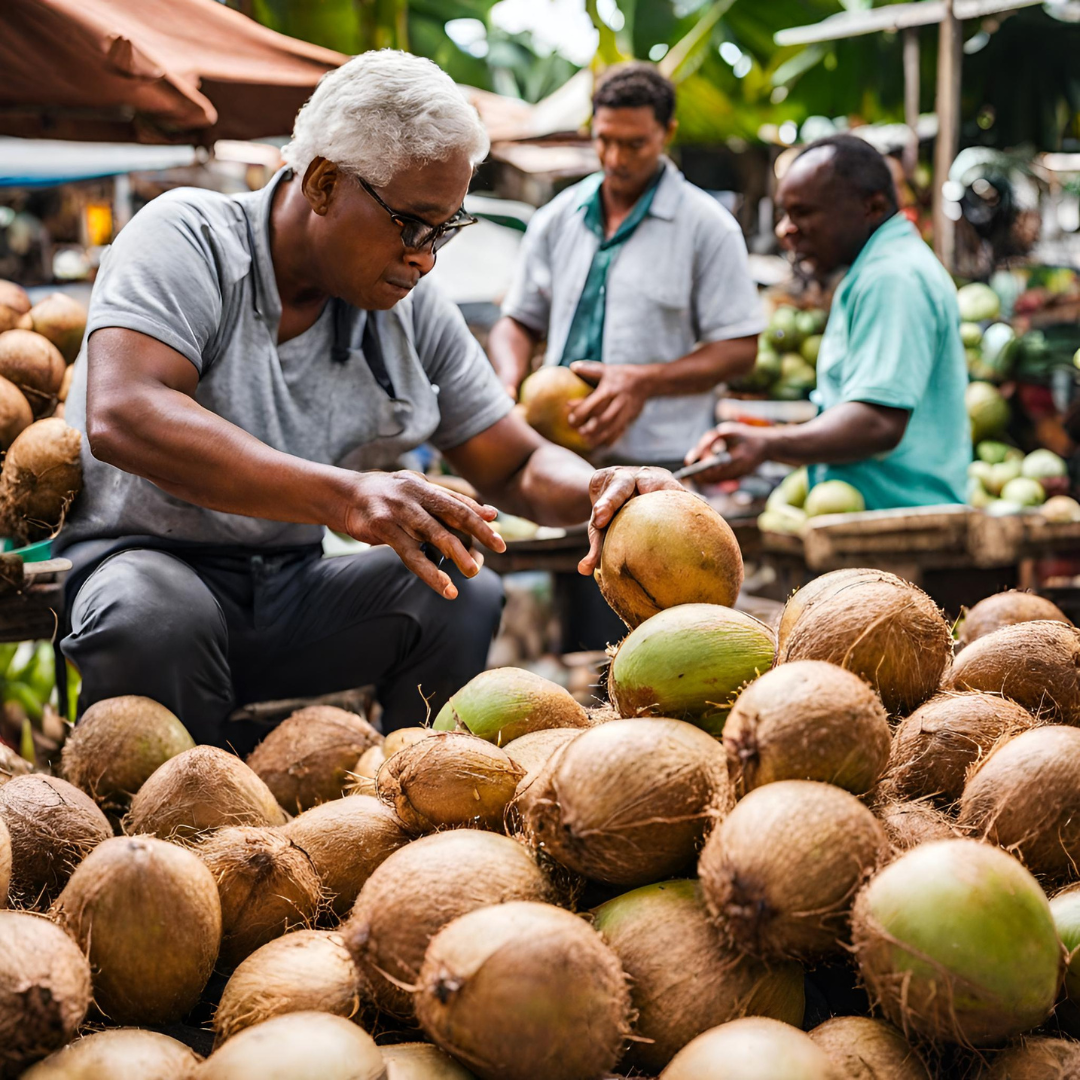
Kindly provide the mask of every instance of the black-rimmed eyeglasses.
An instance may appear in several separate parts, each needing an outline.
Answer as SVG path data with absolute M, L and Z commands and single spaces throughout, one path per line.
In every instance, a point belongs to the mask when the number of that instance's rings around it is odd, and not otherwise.
M 470 225 L 477 223 L 478 219 L 465 212 L 463 208 L 441 225 L 433 226 L 411 215 L 405 214 L 390 207 L 367 181 L 360 177 L 356 177 L 359 184 L 386 212 L 399 228 L 403 245 L 407 249 L 413 251 L 421 251 L 430 246 L 433 256 L 457 235 L 460 230 Z

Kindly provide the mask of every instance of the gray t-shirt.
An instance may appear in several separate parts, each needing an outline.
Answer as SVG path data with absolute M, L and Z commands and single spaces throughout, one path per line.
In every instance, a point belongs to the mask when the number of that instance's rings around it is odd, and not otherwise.
M 269 248 L 269 218 L 273 190 L 290 175 L 284 169 L 261 191 L 232 197 L 198 189 L 177 189 L 150 202 L 124 228 L 104 260 L 91 299 L 87 335 L 106 327 L 126 328 L 151 336 L 183 354 L 199 372 L 196 401 L 276 449 L 312 461 L 356 469 L 396 468 L 402 455 L 427 441 L 442 450 L 458 446 L 503 418 L 513 406 L 458 310 L 425 280 L 390 311 L 369 313 L 332 301 L 309 330 L 281 346 L 276 342 L 281 310 Z M 321 527 L 277 522 L 207 510 L 165 493 L 151 482 L 96 460 L 83 440 L 84 487 L 57 542 L 59 548 L 90 538 L 148 535 L 176 541 L 235 546 L 294 546 L 320 542 Z M 85 347 L 78 360 L 66 408 L 67 423 L 85 432 L 87 358 Z M 363 352 L 365 320 L 372 318 L 394 397 L 381 385 Z

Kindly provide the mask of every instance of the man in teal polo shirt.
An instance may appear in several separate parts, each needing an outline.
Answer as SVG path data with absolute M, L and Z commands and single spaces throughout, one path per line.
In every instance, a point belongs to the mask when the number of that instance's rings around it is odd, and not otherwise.
M 783 215 L 776 231 L 786 247 L 819 278 L 849 266 L 835 294 L 818 361 L 818 402 L 823 412 L 809 423 L 771 429 L 726 423 L 705 435 L 686 459 L 692 462 L 724 448 L 732 461 L 701 476 L 708 482 L 745 475 L 766 460 L 809 466 L 812 485 L 831 478 L 849 481 L 863 494 L 868 510 L 963 502 L 972 442 L 963 396 L 967 380 L 953 281 L 908 220 L 898 213 L 893 179 L 882 156 L 861 138 L 841 134 L 808 145 L 786 174 L 776 196 Z

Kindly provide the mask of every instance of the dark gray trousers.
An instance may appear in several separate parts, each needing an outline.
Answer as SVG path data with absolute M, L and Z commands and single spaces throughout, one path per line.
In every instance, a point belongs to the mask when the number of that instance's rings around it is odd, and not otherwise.
M 70 631 L 60 646 L 82 675 L 79 713 L 100 699 L 127 694 L 145 695 L 173 710 L 198 742 L 230 747 L 245 754 L 267 730 L 266 725 L 225 720 L 234 709 L 250 702 L 319 695 L 374 684 L 383 709 L 383 730 L 423 723 L 429 704 L 434 716 L 448 696 L 482 670 L 500 618 L 503 597 L 500 579 L 487 568 L 468 581 L 448 562 L 444 565 L 460 590 L 458 600 L 444 600 L 407 570 L 392 550 L 383 546 L 352 556 L 322 558 L 317 548 L 275 554 L 207 553 L 197 549 L 163 550 L 136 548 L 110 555 L 83 581 L 69 606 Z

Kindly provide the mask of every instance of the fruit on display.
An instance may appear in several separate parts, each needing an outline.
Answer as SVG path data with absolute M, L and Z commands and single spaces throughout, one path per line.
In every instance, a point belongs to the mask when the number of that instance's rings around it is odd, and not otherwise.
M 996 319 L 1000 312 L 1000 301 L 998 295 L 990 286 L 980 282 L 974 282 L 961 287 L 957 292 L 957 299 L 961 320 L 966 323 L 976 323 Z
M 965 404 L 971 426 L 972 441 L 976 443 L 993 438 L 1003 433 L 1009 421 L 1010 415 L 1009 404 L 995 385 L 985 381 L 975 381 L 969 383 L 965 391 Z
M 1033 621 L 1054 621 L 1069 624 L 1069 620 L 1057 605 L 1045 598 L 1033 593 L 1014 590 L 1010 590 L 992 595 L 980 601 L 965 613 L 959 625 L 958 643 L 961 648 L 980 638 L 1004 626 Z
M 827 480 L 816 484 L 810 489 L 804 503 L 804 509 L 807 516 L 811 518 L 824 515 L 861 512 L 866 509 L 864 497 L 853 485 L 841 480 Z

